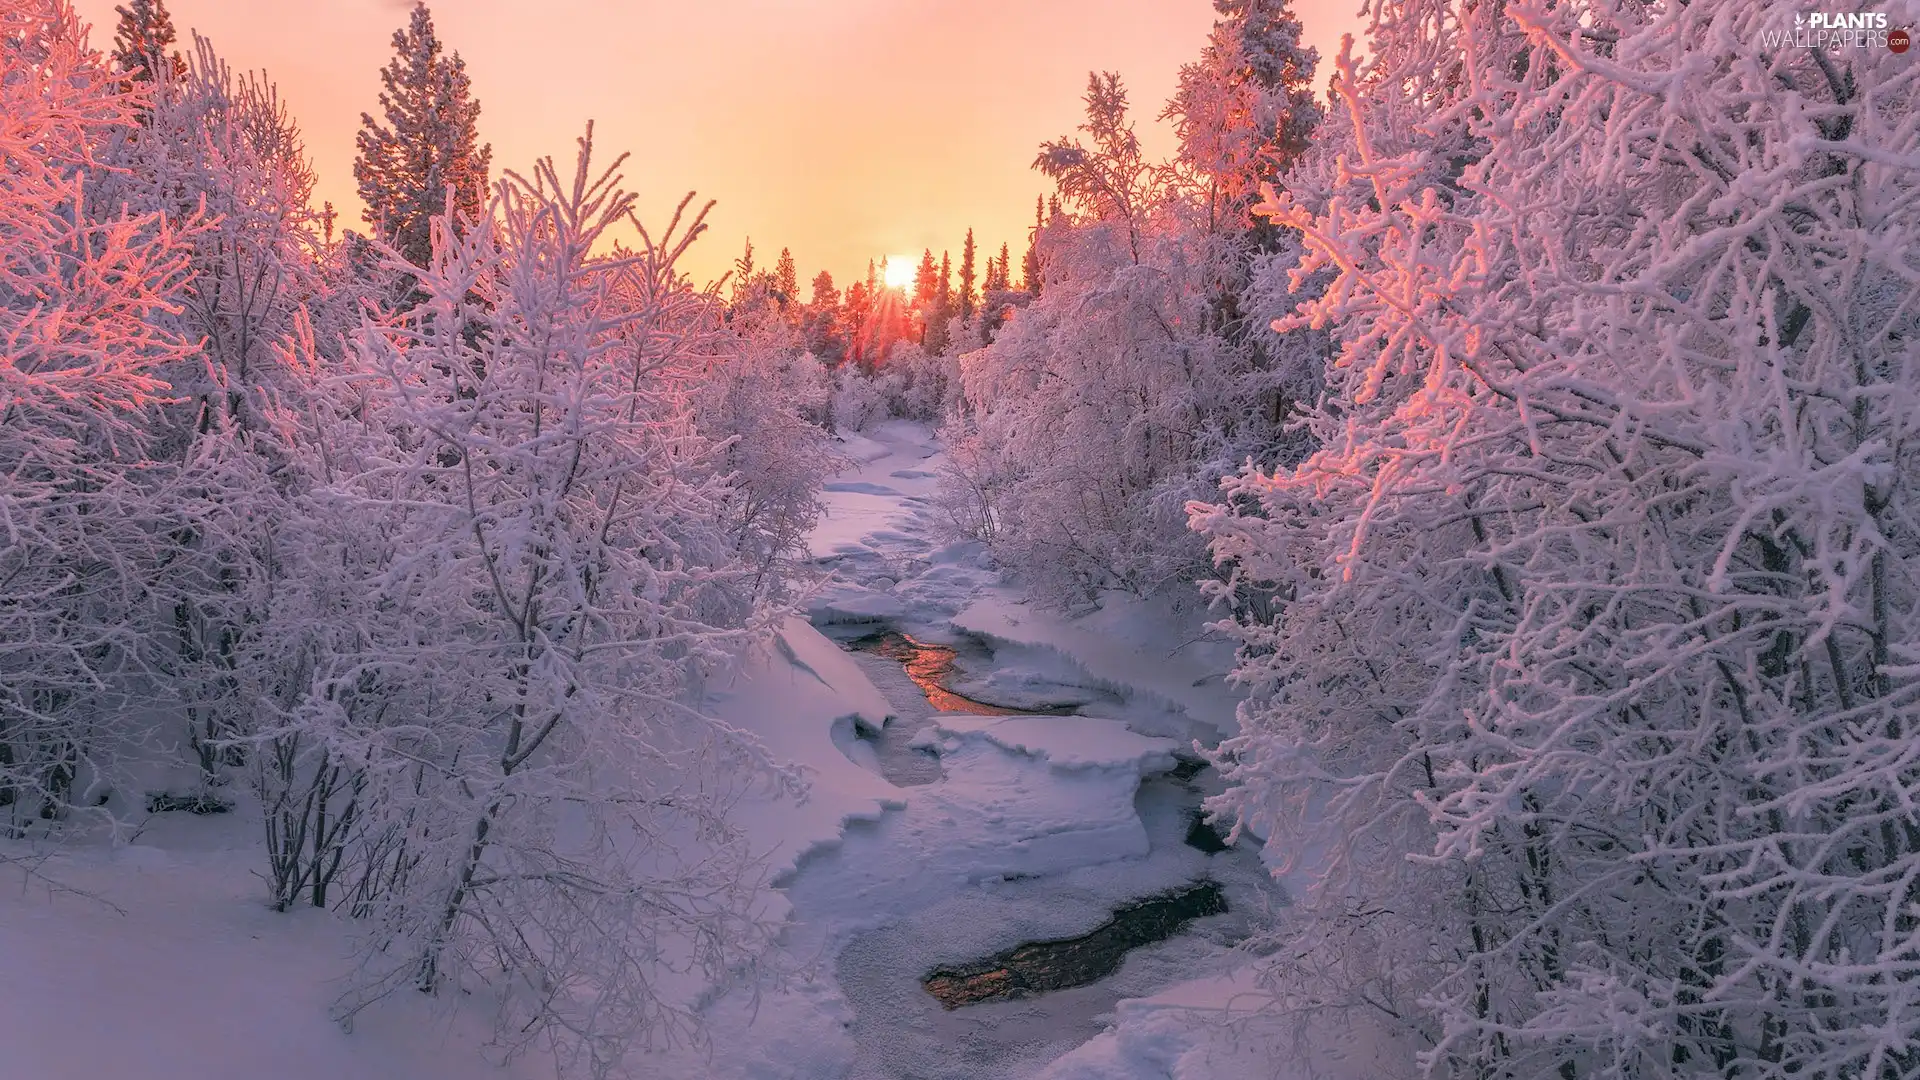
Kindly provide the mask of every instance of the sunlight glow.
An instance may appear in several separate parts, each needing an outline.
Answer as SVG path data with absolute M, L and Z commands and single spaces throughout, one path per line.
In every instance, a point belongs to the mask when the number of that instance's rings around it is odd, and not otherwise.
M 888 255 L 884 261 L 883 268 L 884 284 L 890 288 L 905 290 L 913 287 L 917 266 L 916 257 L 911 255 Z

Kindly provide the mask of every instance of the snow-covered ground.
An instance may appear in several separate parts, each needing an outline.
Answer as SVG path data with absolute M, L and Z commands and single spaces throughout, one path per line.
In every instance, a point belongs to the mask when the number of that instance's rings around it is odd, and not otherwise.
M 974 543 L 944 543 L 935 506 L 939 447 L 924 427 L 894 422 L 848 443 L 854 466 L 831 483 L 811 551 L 834 577 L 773 640 L 707 689 L 707 706 L 797 767 L 809 783 L 802 800 L 768 790 L 742 803 L 740 819 L 768 860 L 767 914 L 786 921 L 778 962 L 730 987 L 687 988 L 714 1036 L 708 1046 L 659 1052 L 639 1063 L 639 1075 L 798 1080 L 953 1078 L 1113 1080 L 1286 1075 L 1287 1065 L 1245 1050 L 1246 957 L 1231 948 L 1253 914 L 1286 901 L 1249 850 L 1207 854 L 1182 842 L 1209 772 L 1186 782 L 1166 775 L 1197 739 L 1209 742 L 1232 723 L 1224 646 L 1162 609 L 1117 599 L 1077 621 L 1023 605 Z M 538 1058 L 499 1067 L 485 1051 L 486 1019 L 428 999 L 381 1003 L 345 1033 L 327 1014 L 348 957 L 348 928 L 326 914 L 273 915 L 261 903 L 255 817 L 244 812 L 210 818 L 156 816 L 131 845 L 58 854 L 42 869 L 84 895 L 11 879 L 0 895 L 0 1076 L 157 1080 L 543 1077 Z M 1196 921 L 1177 937 L 1133 951 L 1115 974 L 1093 986 L 946 1011 L 918 982 L 934 966 L 975 960 L 1019 943 L 1088 933 L 1125 902 L 1205 878 L 1224 886 L 1231 911 Z M 885 626 L 959 649 L 955 690 L 1014 708 L 1067 704 L 1098 715 L 981 717 L 934 712 L 889 659 L 849 653 L 834 641 Z M 890 715 L 914 718 L 918 745 L 939 761 L 904 787 L 888 781 L 872 737 Z
M 40 876 L 24 876 L 18 864 L 0 869 L 0 1077 L 42 1080 L 345 1080 L 467 1080 L 479 1076 L 533 1080 L 543 1075 L 536 1059 L 501 1067 L 482 1047 L 490 1033 L 488 1018 L 408 995 L 362 1014 L 350 1034 L 332 1020 L 328 1009 L 340 989 L 331 981 L 347 973 L 349 940 L 340 921 L 320 912 L 272 913 L 263 902 L 256 816 L 236 813 L 205 818 L 157 815 L 130 845 L 67 851 L 39 863 Z

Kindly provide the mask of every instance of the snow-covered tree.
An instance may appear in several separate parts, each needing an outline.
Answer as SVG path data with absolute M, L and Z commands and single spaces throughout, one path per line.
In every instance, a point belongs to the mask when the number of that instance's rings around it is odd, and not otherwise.
M 1127 94 L 1117 75 L 1090 75 L 1084 141 L 1067 137 L 1045 144 L 1035 166 L 1057 181 L 1066 210 L 1036 232 L 1034 267 L 1045 265 L 1045 287 L 1039 296 L 1008 290 L 1008 255 L 989 261 L 983 323 L 994 328 L 989 345 L 960 357 L 963 400 L 948 434 L 955 449 L 946 502 L 955 521 L 989 536 L 995 553 L 1047 601 L 1070 605 L 1091 602 L 1106 588 L 1145 593 L 1183 587 L 1205 567 L 1203 546 L 1187 531 L 1185 504 L 1250 455 L 1273 461 L 1284 412 L 1273 407 L 1319 358 L 1308 333 L 1255 346 L 1249 333 L 1227 333 L 1215 316 L 1225 260 L 1250 261 L 1247 248 L 1219 229 L 1204 194 L 1181 171 L 1146 159 L 1127 114 Z M 1275 253 L 1290 261 L 1298 248 Z
M 774 283 L 779 295 L 779 301 L 783 309 L 790 305 L 797 306 L 800 302 L 797 267 L 789 249 L 782 248 L 774 272 Z
M 270 571 L 267 538 L 278 526 L 278 509 L 289 455 L 300 453 L 272 431 L 268 414 L 282 396 L 299 391 L 283 370 L 280 346 L 293 332 L 297 315 L 327 310 L 332 302 L 318 264 L 308 205 L 313 179 L 297 126 L 265 74 L 234 75 L 205 39 L 196 37 L 192 59 L 157 79 L 142 125 L 119 132 L 100 155 L 111 169 L 89 194 L 99 208 L 127 207 L 176 218 L 205 214 L 211 224 L 194 234 L 191 269 L 174 298 L 180 310 L 161 316 L 163 323 L 199 345 L 193 357 L 164 369 L 174 397 L 154 418 L 148 450 L 167 469 L 177 512 L 199 519 L 179 526 L 171 536 L 175 554 L 151 585 L 168 623 L 147 637 L 157 647 L 150 659 L 164 675 L 161 693 L 179 699 L 206 780 L 217 780 L 218 744 L 232 736 L 246 705 L 236 697 L 233 648 L 240 624 L 258 615 L 256 590 Z
M 795 558 L 806 555 L 805 537 L 820 514 L 819 491 L 837 462 L 825 427 L 832 385 L 829 373 L 810 352 L 800 348 L 794 331 L 781 321 L 739 338 L 705 373 L 693 401 L 700 431 L 724 449 L 718 464 L 729 478 L 725 517 L 738 556 L 761 568 L 771 585 L 796 577 Z
M 1045 227 L 1044 198 L 1036 195 L 1036 215 L 1033 228 L 1029 232 L 1028 246 L 1023 256 L 1021 286 L 1023 290 L 1036 297 L 1042 292 L 1044 276 L 1040 261 L 1039 242 Z
M 638 252 L 598 258 L 593 250 L 633 207 L 613 170 L 594 171 L 586 138 L 570 179 L 543 161 L 530 179 L 508 173 L 486 214 L 457 230 L 450 210 L 433 220 L 434 259 L 417 270 L 421 301 L 409 314 L 366 327 L 351 343 L 365 404 L 342 399 L 315 422 L 376 425 L 359 459 L 335 460 L 307 501 L 336 526 L 307 542 L 316 575 L 286 611 L 316 613 L 283 629 L 318 658 L 281 708 L 276 740 L 305 739 L 293 782 L 354 810 L 339 898 L 373 928 L 351 1008 L 394 988 L 483 990 L 501 1009 L 501 1035 L 512 1047 L 541 1041 L 566 1063 L 605 1073 L 628 1051 L 690 1029 L 684 1001 L 659 983 L 669 967 L 721 980 L 769 940 L 754 912 L 754 863 L 726 810 L 750 784 L 779 777 L 752 743 L 683 705 L 687 690 L 764 627 L 775 582 L 738 547 L 721 449 L 694 428 L 688 396 L 723 342 L 711 296 L 692 291 L 674 267 L 699 226 L 642 236 Z
M 804 349 L 829 368 L 837 365 L 842 358 L 846 345 L 842 324 L 841 295 L 830 272 L 824 269 L 812 278 L 809 300 L 800 313 L 799 323 L 801 339 Z
M 367 223 L 412 265 L 424 266 L 432 254 L 431 223 L 450 210 L 457 232 L 479 215 L 487 201 L 490 146 L 480 143 L 477 125 L 480 108 L 459 53 L 445 54 L 426 4 L 415 4 L 407 26 L 393 34 L 394 57 L 381 72 L 380 119 L 363 113 L 354 172 Z
M 689 399 L 699 432 L 718 449 L 717 467 L 727 479 L 724 516 L 738 556 L 760 568 L 764 583 L 777 590 L 798 571 L 793 557 L 805 555 L 804 537 L 819 515 L 818 491 L 836 461 L 829 449 L 832 378 L 806 345 L 809 336 L 821 332 L 813 317 L 823 309 L 831 319 L 832 278 L 824 271 L 814 279 L 814 303 L 807 312 L 788 288 L 797 289 L 793 257 L 784 248 L 773 273 L 747 271 L 754 283 L 724 313 L 715 289 L 706 296 L 711 319 L 702 353 L 707 360 Z M 704 230 L 707 205 L 692 220 L 690 236 Z M 623 279 L 620 293 L 639 293 Z
M 962 249 L 962 254 L 958 269 L 957 315 L 965 321 L 973 316 L 976 304 L 976 247 L 973 230 L 969 227 Z
M 165 326 L 188 266 L 191 223 L 129 210 L 90 215 L 88 187 L 100 176 L 95 163 L 114 134 L 133 128 L 150 100 L 147 86 L 128 87 L 87 44 L 71 7 L 62 0 L 0 1 L 0 334 L 0 644 L 0 830 L 58 815 L 89 786 L 112 780 L 112 760 L 134 739 L 125 674 L 140 653 L 137 624 L 144 581 L 164 546 L 142 478 L 142 417 L 168 393 L 160 370 L 190 353 L 191 345 Z
M 1127 254 L 1136 265 L 1140 261 L 1142 236 L 1153 214 L 1162 207 L 1171 177 L 1166 169 L 1146 159 L 1128 114 L 1128 95 L 1118 73 L 1090 73 L 1085 101 L 1087 118 L 1081 128 L 1091 140 L 1091 147 L 1070 136 L 1044 143 L 1033 166 L 1055 181 L 1061 194 L 1087 219 L 1117 225 L 1127 244 Z M 999 288 L 1008 288 L 1007 254 L 1003 245 L 998 273 Z
M 1258 209 L 1299 232 L 1309 252 L 1298 272 L 1334 277 L 1294 320 L 1333 328 L 1339 349 L 1311 424 L 1321 449 L 1297 469 L 1245 471 L 1225 484 L 1226 502 L 1193 508 L 1226 574 L 1214 594 L 1233 603 L 1250 701 L 1221 759 L 1234 788 L 1217 805 L 1291 851 L 1325 829 L 1332 865 L 1296 921 L 1280 983 L 1295 1004 L 1394 1019 L 1426 1046 L 1419 1067 L 1433 1076 L 1906 1077 L 1920 1071 L 1913 975 L 1920 967 L 1919 747 L 1910 730 L 1919 711 L 1920 475 L 1920 128 L 1920 72 L 1889 50 L 1762 48 L 1788 14 L 1733 0 L 1672 6 L 1377 2 L 1368 62 L 1343 57 L 1335 88 L 1347 114 L 1309 180 Z
M 884 367 L 870 378 L 872 386 L 879 396 L 883 415 L 931 423 L 939 423 L 957 403 L 958 387 L 958 364 L 955 356 L 935 352 L 912 342 L 903 342 L 891 352 Z
M 1210 219 L 1225 227 L 1243 229 L 1254 224 L 1248 212 L 1258 197 L 1261 182 L 1272 183 L 1305 149 L 1321 114 L 1310 87 L 1319 55 L 1300 43 L 1301 27 L 1285 0 L 1214 0 L 1220 16 L 1199 60 L 1182 67 L 1178 89 L 1162 115 L 1174 121 L 1180 145 L 1180 163 L 1199 174 Z

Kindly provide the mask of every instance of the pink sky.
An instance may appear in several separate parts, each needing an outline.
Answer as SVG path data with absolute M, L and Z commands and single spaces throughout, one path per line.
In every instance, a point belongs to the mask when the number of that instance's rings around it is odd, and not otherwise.
M 602 153 L 633 152 L 625 171 L 647 223 L 662 219 L 689 188 L 717 201 L 710 233 L 693 250 L 690 267 L 699 277 L 724 272 L 750 235 L 759 261 L 770 265 L 782 246 L 792 248 L 804 282 L 824 265 L 843 284 L 881 254 L 958 248 L 969 225 L 987 250 L 1008 241 L 1018 259 L 1035 196 L 1049 187 L 1030 167 L 1039 143 L 1075 128 L 1088 69 L 1117 70 L 1125 77 L 1148 148 L 1165 154 L 1172 141 L 1156 118 L 1183 63 L 1197 56 L 1215 14 L 1206 0 L 594 0 L 445 0 L 432 6 L 440 37 L 465 58 L 482 106 L 481 133 L 494 147 L 494 165 L 523 169 L 540 154 L 566 158 L 589 117 Z M 324 197 L 358 227 L 351 166 L 360 113 L 375 108 L 379 68 L 410 5 L 397 0 L 168 0 L 177 27 L 200 29 L 234 68 L 267 68 L 302 124 Z M 1358 32 L 1353 0 L 1294 0 L 1310 41 L 1322 51 L 1321 84 L 1342 32 Z M 114 0 L 74 0 L 101 48 L 112 38 Z

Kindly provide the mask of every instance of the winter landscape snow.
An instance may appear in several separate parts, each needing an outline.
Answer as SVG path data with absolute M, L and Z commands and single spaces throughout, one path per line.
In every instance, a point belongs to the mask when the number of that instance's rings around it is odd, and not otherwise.
M 311 5 L 300 12 L 215 0 L 0 0 L 0 1080 L 653 1080 L 1920 1080 L 1920 67 L 1909 48 L 1920 0 L 1835 15 L 1732 0 L 1366 0 L 1356 20 L 1314 0 L 935 5 Z M 655 186 L 766 152 L 714 186 L 825 253 L 745 243 L 728 206 Z M 365 113 L 283 95 L 267 64 L 352 94 Z M 1106 71 L 1109 48 L 1180 46 L 1158 74 Z
M 1187 738 L 1140 735 L 1122 718 L 931 713 L 920 753 L 937 761 L 938 780 L 919 787 L 890 784 L 868 744 L 892 717 L 915 710 L 915 684 L 902 678 L 890 703 L 852 654 L 797 617 L 707 686 L 702 705 L 805 776 L 804 798 L 775 791 L 736 813 L 764 860 L 767 911 L 785 921 L 781 952 L 768 980 L 699 989 L 689 1001 L 734 1037 L 671 1054 L 677 1074 L 737 1077 L 1026 1077 L 1098 1033 L 1125 998 L 1229 977 L 1246 959 L 1232 950 L 1246 919 L 1231 913 L 1131 957 L 1111 981 L 1043 998 L 947 1013 L 918 983 L 933 966 L 1090 929 L 1126 900 L 1205 878 L 1228 885 L 1231 905 L 1256 910 L 1285 904 L 1249 847 L 1209 856 L 1182 842 L 1203 787 L 1167 778 L 1198 732 L 1212 733 L 1225 717 L 1191 716 L 1153 693 L 1160 667 L 1139 685 L 1104 682 L 1114 713 Z M 338 926 L 315 914 L 292 928 L 261 906 L 250 864 L 257 844 L 250 808 L 204 817 L 155 814 L 122 844 L 97 852 L 58 851 L 0 909 L 0 947 L 36 987 L 34 1010 L 9 1016 L 8 1041 L 35 1075 L 284 1076 L 468 1076 L 488 1065 L 481 1020 L 419 1001 L 356 1023 L 351 1037 L 328 1020 L 332 978 L 344 974 L 349 945 Z M 936 552 L 930 503 L 941 452 L 926 427 L 897 421 L 852 442 L 861 462 L 847 476 L 911 464 L 929 467 L 915 489 L 878 498 L 860 481 L 826 484 L 826 511 L 809 544 L 843 570 L 828 592 L 846 602 L 871 591 L 878 570 L 924 562 L 938 585 L 907 577 L 883 590 L 901 599 L 896 624 L 950 640 L 965 636 L 950 615 L 1006 593 L 976 545 Z M 1067 635 L 1034 669 L 999 667 L 1024 687 L 1091 681 Z M 60 1017 L 121 1017 L 115 1039 L 74 1041 Z M 314 973 L 295 993 L 261 995 L 248 990 L 284 986 L 286 968 Z M 829 632 L 848 624 L 820 615 Z

